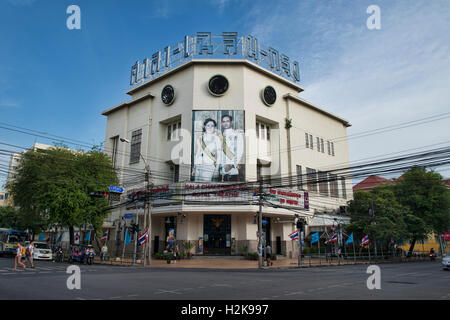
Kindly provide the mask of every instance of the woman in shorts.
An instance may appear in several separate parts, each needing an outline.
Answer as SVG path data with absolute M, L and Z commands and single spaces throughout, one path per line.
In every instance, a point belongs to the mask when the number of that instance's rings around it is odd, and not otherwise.
M 21 261 L 22 259 L 24 249 L 20 243 L 18 243 L 17 246 L 15 261 L 14 267 L 14 271 L 17 271 L 17 264 L 21 265 L 24 269 L 25 271 L 26 267 L 25 264 Z

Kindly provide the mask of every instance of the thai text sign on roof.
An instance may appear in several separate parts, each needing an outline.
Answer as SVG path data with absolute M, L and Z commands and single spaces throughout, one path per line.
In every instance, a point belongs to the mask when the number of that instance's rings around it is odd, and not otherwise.
M 197 34 L 192 36 L 185 36 L 184 41 L 179 42 L 174 45 L 165 47 L 163 51 L 157 51 L 150 58 L 146 58 L 142 61 L 137 61 L 131 68 L 130 85 L 134 85 L 141 84 L 148 80 L 154 79 L 172 69 L 194 59 L 246 59 L 286 79 L 295 83 L 300 81 L 299 63 L 296 61 L 291 61 L 289 57 L 275 49 L 271 47 L 266 47 L 260 44 L 257 38 L 250 36 L 244 36 L 240 35 L 236 32 L 223 32 L 222 35 L 212 35 L 211 32 L 197 32 Z

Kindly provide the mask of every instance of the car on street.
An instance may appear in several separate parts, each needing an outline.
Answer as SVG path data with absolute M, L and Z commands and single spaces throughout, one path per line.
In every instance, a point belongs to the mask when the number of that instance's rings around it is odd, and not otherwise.
M 34 246 L 33 259 L 38 260 L 52 260 L 53 258 L 52 250 L 46 242 L 34 242 Z
M 446 252 L 448 253 L 442 258 L 442 264 L 444 269 L 447 270 L 450 268 L 450 252 Z

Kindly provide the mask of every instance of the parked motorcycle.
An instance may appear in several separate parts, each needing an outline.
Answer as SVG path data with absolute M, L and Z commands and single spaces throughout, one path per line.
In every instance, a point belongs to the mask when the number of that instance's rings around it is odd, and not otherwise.
M 55 251 L 55 256 L 54 261 L 57 262 L 63 262 L 63 251 L 61 247 L 58 247 Z
M 92 246 L 88 246 L 85 251 L 86 259 L 86 263 L 90 265 L 92 264 L 94 259 L 95 253 L 95 252 Z

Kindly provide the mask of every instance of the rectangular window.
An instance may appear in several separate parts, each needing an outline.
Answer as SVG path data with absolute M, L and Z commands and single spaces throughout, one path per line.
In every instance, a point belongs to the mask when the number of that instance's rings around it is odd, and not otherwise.
M 302 170 L 302 167 L 299 165 L 296 165 L 297 177 L 297 186 L 299 190 L 302 190 L 303 188 Z
M 168 125 L 167 136 L 167 140 L 170 141 L 172 136 L 172 126 L 170 125 Z
M 256 137 L 259 138 L 259 123 L 256 123 Z
M 330 141 L 327 141 L 327 144 L 328 154 L 331 155 L 331 152 Z
M 262 178 L 261 171 L 262 171 L 262 167 L 261 165 L 257 165 L 257 179 L 259 182 Z
M 318 152 L 320 152 L 320 138 L 318 137 L 316 137 L 317 149 Z
M 339 197 L 338 190 L 338 182 L 337 175 L 333 174 L 329 174 L 330 184 L 330 195 L 333 197 L 337 198 Z
M 116 166 L 117 156 L 117 152 L 118 146 L 119 136 L 117 136 L 110 139 L 112 148 L 111 158 L 113 167 L 115 168 Z
M 328 195 L 328 185 L 327 176 L 327 172 L 323 172 L 319 171 L 318 173 L 319 181 L 319 192 L 324 195 Z
M 170 141 L 178 141 L 181 127 L 181 123 L 180 121 L 176 121 L 178 122 L 171 123 L 167 125 L 167 140 Z
M 341 177 L 341 182 L 342 192 L 342 196 L 345 200 L 347 198 L 346 191 L 346 184 L 345 177 Z
M 267 133 L 267 135 L 266 136 L 268 141 L 270 141 L 270 129 L 269 125 L 266 125 Z
M 334 144 L 335 143 L 331 142 L 331 148 L 332 156 L 335 156 L 334 148 Z
M 4 195 L 0 194 L 0 200 L 4 200 Z
M 312 191 L 317 192 L 317 180 L 316 171 L 315 169 L 307 168 L 306 167 L 307 179 L 307 183 L 308 191 Z
M 313 136 L 311 135 L 309 135 L 310 139 L 310 148 L 313 149 L 314 148 L 313 141 Z
M 174 123 L 172 126 L 172 139 L 170 140 L 174 141 L 172 140 L 177 140 L 178 135 L 177 128 L 177 123 Z
M 174 168 L 174 173 L 173 182 L 179 182 L 179 167 L 180 167 L 179 165 L 175 165 Z
M 321 152 L 324 153 L 324 141 L 325 140 L 321 139 Z
M 134 163 L 138 163 L 140 160 L 141 141 L 142 137 L 142 129 L 137 130 L 132 132 L 131 147 L 130 160 L 130 164 Z
M 265 127 L 262 123 L 261 125 L 261 135 L 260 135 L 262 140 L 266 139 L 265 138 Z
M 305 133 L 305 142 L 306 148 L 309 148 L 309 137 L 308 133 Z

